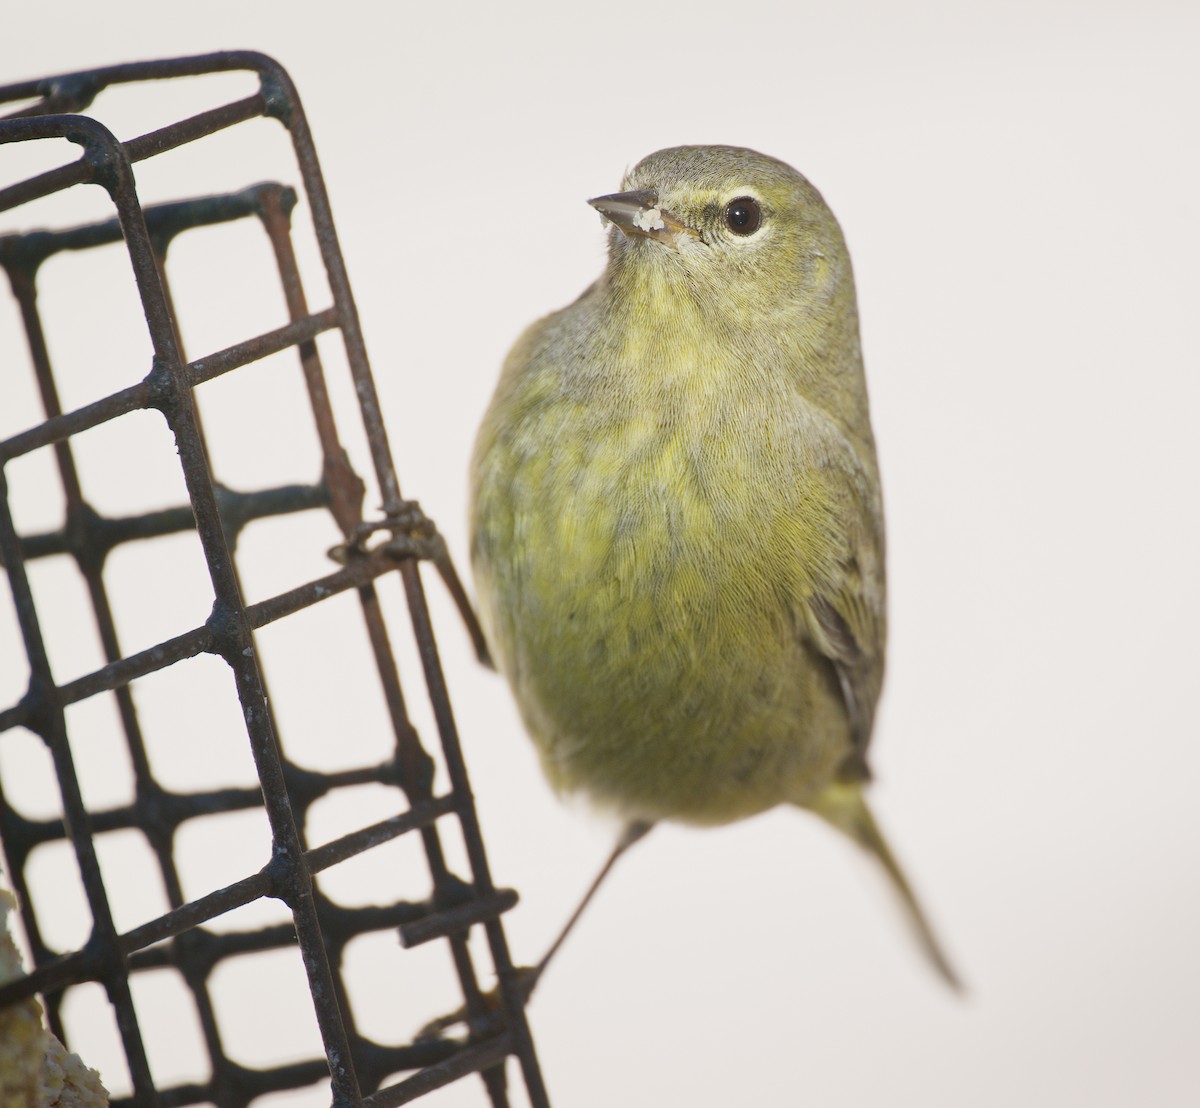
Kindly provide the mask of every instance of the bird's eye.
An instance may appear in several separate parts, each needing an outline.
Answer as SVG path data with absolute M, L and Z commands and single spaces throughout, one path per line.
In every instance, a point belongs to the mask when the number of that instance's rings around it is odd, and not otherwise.
M 761 225 L 762 215 L 760 204 L 753 197 L 743 196 L 730 201 L 724 209 L 724 221 L 729 230 L 738 235 L 745 236 L 753 234 Z

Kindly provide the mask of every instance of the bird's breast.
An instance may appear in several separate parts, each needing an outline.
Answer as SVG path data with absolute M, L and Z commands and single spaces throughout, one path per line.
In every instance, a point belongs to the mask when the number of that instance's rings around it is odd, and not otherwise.
M 781 617 L 780 594 L 797 590 L 795 513 L 779 490 L 779 476 L 795 463 L 772 450 L 769 440 L 778 416 L 722 408 L 718 399 L 676 389 L 634 410 L 603 410 L 602 404 L 569 402 L 539 414 L 539 450 L 514 457 L 500 467 L 513 530 L 490 572 L 504 577 L 503 590 L 528 655 L 554 648 L 584 664 L 615 668 L 632 663 L 647 649 L 668 649 L 697 659 L 770 614 L 777 623 Z
M 667 811 L 706 821 L 731 818 L 779 802 L 779 785 L 815 757 L 824 768 L 825 748 L 797 746 L 794 735 L 819 695 L 805 676 L 807 647 L 799 613 L 810 586 L 805 548 L 815 506 L 797 501 L 804 464 L 804 411 L 781 387 L 752 389 L 697 372 L 645 382 L 635 404 L 620 389 L 543 390 L 536 403 L 510 402 L 505 428 L 477 463 L 474 558 L 481 603 L 491 639 L 553 780 L 614 798 L 648 815 L 658 797 Z M 700 787 L 709 778 L 727 783 L 728 790 Z

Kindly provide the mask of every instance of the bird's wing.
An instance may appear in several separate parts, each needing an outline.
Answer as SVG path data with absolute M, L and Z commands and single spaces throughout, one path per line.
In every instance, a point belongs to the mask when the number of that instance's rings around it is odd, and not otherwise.
M 860 464 L 848 467 L 832 466 L 822 471 L 821 480 L 840 520 L 834 530 L 841 537 L 834 557 L 830 558 L 812 593 L 806 599 L 808 623 L 818 649 L 832 663 L 849 717 L 854 750 L 845 767 L 847 777 L 868 777 L 865 757 L 871 736 L 875 711 L 883 682 L 886 634 L 886 592 L 882 511 L 875 484 L 864 480 Z

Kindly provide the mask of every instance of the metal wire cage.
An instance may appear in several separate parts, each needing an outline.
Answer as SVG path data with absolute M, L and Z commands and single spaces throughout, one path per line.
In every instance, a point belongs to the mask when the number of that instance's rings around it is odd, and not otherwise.
M 52 1032 L 73 1046 L 68 1008 L 78 991 L 102 986 L 127 1074 L 103 1072 L 118 1104 L 236 1106 L 305 1087 L 329 1088 L 334 1105 L 399 1105 L 478 1072 L 492 1105 L 508 1104 L 507 1057 L 516 1058 L 530 1104 L 548 1103 L 499 915 L 517 900 L 492 881 L 431 625 L 418 563 L 432 561 L 464 615 L 482 656 L 483 642 L 437 530 L 400 490 L 312 136 L 293 83 L 278 63 L 258 53 L 235 52 L 106 68 L 0 88 L 0 104 L 21 105 L 0 122 L 0 145 L 70 140 L 83 155 L 0 188 L 0 213 L 91 184 L 100 186 L 117 215 L 88 225 L 0 235 L 0 254 L 30 351 L 31 376 L 16 362 L 0 365 L 0 396 L 36 395 L 45 419 L 13 430 L 0 402 L 0 559 L 11 589 L 11 606 L 0 609 L 0 739 L 0 839 L 32 964 L 29 974 L 0 987 L 0 1008 L 39 994 Z M 389 723 L 385 758 L 355 762 L 359 748 L 342 733 L 323 736 L 343 757 L 305 764 L 305 723 L 267 692 L 270 648 L 308 613 L 336 604 L 351 605 Z M 42 272 L 121 245 L 149 335 L 149 369 L 97 397 L 70 385 L 52 358 L 55 334 L 38 301 Z M 264 231 L 287 320 L 194 360 L 185 356 L 165 260 L 172 244 L 234 225 Z M 301 389 L 318 448 L 321 478 L 239 492 L 214 477 L 212 439 L 200 417 L 203 387 L 269 371 L 272 390 Z M 355 1019 L 361 997 L 343 971 L 356 939 L 397 930 L 405 948 L 444 939 L 459 991 L 430 1002 L 439 1010 L 463 1006 L 464 1038 L 368 1033 Z M 302 193 L 280 184 L 257 184 L 224 194 L 142 207 L 132 165 L 202 141 L 252 120 L 282 123 L 293 150 Z M 195 552 L 211 614 L 129 652 L 123 645 L 123 593 L 111 581 L 113 561 L 132 548 L 158 550 L 185 537 Z M 230 965 L 298 949 L 319 1035 L 286 1062 L 253 1065 L 238 1040 L 269 1024 L 267 987 L 236 994 L 245 1017 L 233 1028 L 213 989 Z M 171 449 L 154 464 L 181 476 L 188 503 L 105 512 L 88 463 L 104 447 L 88 440 L 106 430 L 121 436 L 131 420 L 152 421 Z M 172 668 L 185 691 L 202 659 L 214 660 L 226 679 L 205 684 L 241 707 L 228 718 L 240 749 L 252 753 L 255 778 L 238 784 L 207 763 L 193 786 L 176 765 L 184 753 L 215 764 L 223 747 L 216 734 L 187 738 L 187 695 L 170 715 L 146 716 L 140 690 Z M 166 81 L 237 72 L 257 82 L 255 92 L 123 141 L 85 110 L 101 92 L 126 86 L 147 99 Z M 336 523 L 336 568 L 249 602 L 240 539 L 298 517 L 317 512 Z M 426 894 L 344 903 L 323 880 L 365 853 L 393 848 L 402 838 L 422 843 Z M 200 888 L 179 855 L 189 828 L 264 812 L 270 835 L 231 854 L 236 880 Z M 172 1039 L 185 1034 L 138 985 L 155 973 L 186 989 L 202 1060 L 191 1080 L 159 1079 L 164 1067 L 146 1043 L 166 1017 Z M 63 680 L 45 600 L 62 575 L 38 580 L 42 565 L 69 566 L 83 605 L 66 636 L 98 634 L 101 663 Z M 407 610 L 440 744 L 435 758 L 421 742 L 402 691 L 389 626 L 388 587 Z M 52 847 L 71 859 L 85 933 L 76 944 L 56 942 L 52 906 L 37 878 L 35 860 Z M 131 783 L 128 796 L 98 795 L 81 767 L 91 764 L 96 704 L 108 705 Z M 327 836 L 313 833 L 324 797 L 368 787 L 386 814 Z M 21 487 L 36 459 L 61 490 L 59 526 L 37 528 L 22 523 Z M 331 303 L 310 311 L 294 244 L 292 215 L 306 209 Z M 12 768 L 20 742 L 46 753 L 55 801 L 48 810 Z M 126 884 L 163 886 L 165 907 L 127 927 L 113 890 L 118 878 Z M 138 562 L 141 591 L 174 589 L 170 557 Z M 302 430 L 284 420 L 258 446 L 283 460 Z M 408 982 L 370 975 L 402 1014 Z M 475 966 L 485 952 L 499 980 L 495 995 L 484 995 Z M 274 902 L 283 918 L 243 926 L 246 908 Z M 319 636 L 312 650 L 329 661 L 348 646 Z M 141 852 L 109 856 L 109 843 L 133 835 Z M 331 681 L 321 695 L 340 709 L 352 693 Z M 366 479 L 352 465 L 351 439 L 371 459 Z M 93 337 L 91 369 L 117 356 Z M 334 400 L 340 386 L 352 398 L 356 427 Z M 377 517 L 361 510 L 369 487 L 383 504 Z M 331 380 L 332 353 L 345 365 L 346 381 Z M 87 328 L 67 305 L 63 328 Z M 456 875 L 448 838 L 470 872 Z M 262 429 L 273 413 L 252 410 Z

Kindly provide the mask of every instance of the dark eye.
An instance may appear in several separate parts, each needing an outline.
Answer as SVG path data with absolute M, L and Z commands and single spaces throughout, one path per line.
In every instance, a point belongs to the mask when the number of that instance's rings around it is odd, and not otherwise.
M 724 221 L 726 225 L 733 233 L 744 236 L 752 234 L 761 226 L 762 216 L 761 208 L 757 200 L 749 196 L 737 197 L 728 203 L 724 211 Z

